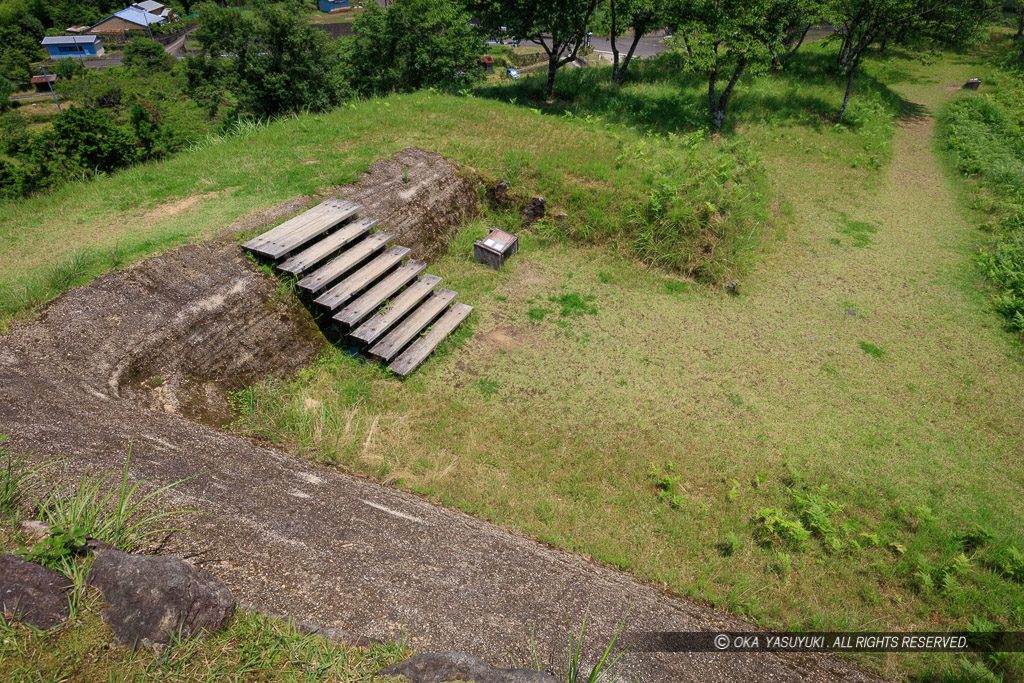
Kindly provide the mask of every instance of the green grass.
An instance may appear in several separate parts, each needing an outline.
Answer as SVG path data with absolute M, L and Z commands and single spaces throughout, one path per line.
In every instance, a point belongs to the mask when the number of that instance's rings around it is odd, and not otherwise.
M 974 205 L 986 213 L 989 219 L 982 227 L 993 235 L 979 259 L 982 270 L 998 291 L 992 298 L 992 306 L 1004 319 L 1007 328 L 1024 336 L 1024 141 L 1024 99 L 1021 95 L 1024 73 L 1019 65 L 1009 66 L 1019 52 L 1019 46 L 1004 35 L 993 60 L 995 67 L 982 92 L 966 94 L 944 107 L 941 129 L 942 142 L 958 171 L 971 179 Z
M 238 218 L 298 195 L 327 194 L 337 185 L 354 180 L 372 162 L 410 144 L 440 152 L 476 168 L 490 177 L 507 177 L 522 195 L 544 194 L 552 212 L 563 210 L 570 216 L 564 224 L 539 227 L 549 237 L 604 245 L 693 277 L 712 280 L 743 269 L 770 235 L 769 199 L 764 191 L 764 177 L 753 148 L 741 139 L 715 141 L 695 137 L 682 150 L 672 139 L 647 136 L 632 129 L 543 116 L 524 108 L 487 99 L 423 93 L 354 103 L 331 112 L 245 127 L 227 136 L 210 136 L 167 162 L 143 165 L 87 183 L 75 183 L 43 197 L 0 204 L 0 241 L 5 247 L 5 266 L 0 274 L 0 321 L 45 302 L 62 290 L 161 249 L 219 233 Z M 705 230 L 705 221 L 713 221 L 714 230 Z
M 302 634 L 286 622 L 244 611 L 238 612 L 223 631 L 204 640 L 194 639 L 174 643 L 163 653 L 157 654 L 144 649 L 135 652 L 112 646 L 110 628 L 99 618 L 103 600 L 91 590 L 74 619 L 50 632 L 39 632 L 20 625 L 0 624 L 0 677 L 11 682 L 74 680 L 86 681 L 247 680 L 371 681 L 382 668 L 406 658 L 410 653 L 400 644 L 385 644 L 359 648 L 332 643 L 317 635 Z
M 499 273 L 472 263 L 471 245 L 491 224 L 517 228 L 515 216 L 488 215 L 462 229 L 448 254 L 430 267 L 477 310 L 457 340 L 402 383 L 335 350 L 291 381 L 256 385 L 236 395 L 240 430 L 430 497 L 773 627 L 831 630 L 939 630 L 988 623 L 1024 629 L 1024 586 L 1019 582 L 1024 436 L 1018 406 L 1024 374 L 1018 351 L 988 311 L 972 258 L 979 243 L 975 220 L 935 158 L 931 125 L 895 121 L 894 115 L 928 117 L 952 94 L 945 86 L 987 71 L 972 55 L 949 54 L 926 68 L 906 54 L 872 63 L 857 84 L 848 127 L 826 121 L 843 94 L 814 49 L 806 53 L 811 75 L 769 75 L 742 82 L 730 131 L 714 140 L 701 129 L 699 84 L 681 82 L 667 63 L 648 64 L 619 92 L 598 83 L 602 70 L 579 70 L 559 75 L 559 100 L 548 106 L 535 100 L 536 79 L 462 99 L 428 93 L 364 102 L 331 114 L 277 122 L 245 139 L 225 138 L 187 155 L 1 209 L 0 238 L 14 257 L 0 277 L 12 289 L 0 299 L 10 314 L 53 293 L 21 298 L 20 286 L 47 278 L 53 263 L 82 248 L 100 256 L 117 244 L 124 262 L 185 240 L 213 235 L 241 215 L 351 178 L 369 162 L 410 143 L 437 150 L 544 196 L 571 216 L 566 227 L 542 223 L 521 235 L 520 253 Z M 859 658 L 859 662 L 894 676 L 948 673 L 960 664 L 938 655 Z M 739 297 L 710 284 L 736 272 L 744 273 Z M 154 213 L 201 193 L 202 199 L 171 216 Z M 1019 657 L 995 665 L 1010 678 L 1021 675 Z M 97 256 L 75 282 L 111 267 Z M 882 363 L 860 344 L 884 351 Z
M 349 467 L 631 572 L 687 596 L 702 599 L 771 627 L 822 630 L 936 630 L 975 627 L 984 620 L 1012 630 L 1024 628 L 1024 587 L 1015 577 L 1024 539 L 1019 521 L 1024 431 L 1017 411 L 1024 370 L 1014 346 L 985 309 L 972 259 L 979 240 L 972 219 L 934 155 L 930 123 L 901 123 L 895 136 L 803 121 L 743 121 L 743 136 L 761 149 L 786 238 L 745 275 L 741 297 L 692 281 L 682 297 L 658 269 L 648 269 L 621 251 L 586 248 L 541 230 L 522 236 L 520 252 L 500 274 L 480 268 L 460 248 L 431 267 L 478 308 L 474 336 L 452 357 L 431 360 L 401 385 L 336 352 L 292 383 L 258 385 L 256 406 L 239 423 L 295 451 Z M 945 87 L 979 70 L 969 56 L 949 55 L 927 68 L 899 56 L 884 63 L 905 110 L 926 118 L 951 94 Z M 858 662 L 891 675 L 967 675 L 978 662 L 939 655 L 859 657 Z M 594 312 L 562 317 L 561 301 L 575 293 Z M 1013 655 L 990 665 L 1010 679 L 1021 674 L 1020 658 Z M 514 156 L 517 174 L 529 175 L 532 159 Z M 986 530 L 977 544 L 962 540 L 976 527 Z M 480 401 L 484 387 L 493 387 L 500 400 Z M 879 163 L 854 163 L 857 148 Z M 308 398 L 328 409 L 307 411 Z M 359 402 L 344 398 L 358 385 Z M 859 235 L 869 248 L 850 248 Z

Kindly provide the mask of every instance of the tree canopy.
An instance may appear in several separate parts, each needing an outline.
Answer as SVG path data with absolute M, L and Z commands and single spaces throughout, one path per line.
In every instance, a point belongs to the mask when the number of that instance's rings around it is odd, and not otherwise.
M 342 44 L 344 74 L 353 90 L 364 94 L 411 90 L 423 87 L 441 87 L 464 86 L 482 78 L 482 70 L 477 67 L 483 50 L 483 37 L 470 23 L 471 17 L 465 9 L 453 2 L 437 2 L 433 0 L 397 0 L 386 9 L 371 8 L 353 23 L 353 36 Z
M 339 103 L 345 91 L 336 46 L 323 31 L 311 26 L 287 3 L 259 5 L 250 11 L 232 7 L 223 8 L 211 3 L 203 3 L 199 9 L 200 23 L 196 37 L 205 47 L 207 55 L 189 57 L 187 69 L 190 92 L 221 88 L 231 91 L 237 99 L 239 113 L 265 117 L 306 110 L 324 110 Z

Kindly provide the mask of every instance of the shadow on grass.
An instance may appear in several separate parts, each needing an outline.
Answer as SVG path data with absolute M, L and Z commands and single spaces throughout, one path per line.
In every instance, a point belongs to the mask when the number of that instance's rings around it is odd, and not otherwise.
M 560 116 L 595 117 L 658 134 L 679 134 L 709 127 L 707 83 L 703 75 L 685 71 L 684 56 L 674 53 L 665 53 L 656 57 L 632 62 L 625 84 L 619 87 L 611 83 L 611 67 L 593 67 L 560 71 L 556 85 L 556 98 L 552 103 L 545 100 L 544 86 L 546 74 L 534 75 L 511 84 L 489 85 L 476 90 L 478 96 L 506 101 L 535 108 L 546 114 Z M 738 85 L 730 102 L 724 132 L 728 133 L 745 123 L 768 120 L 772 123 L 811 126 L 832 125 L 845 87 L 845 78 L 834 69 L 834 54 L 821 48 L 797 53 L 784 70 L 756 76 L 746 75 Z M 862 68 L 855 78 L 851 108 L 855 110 L 860 102 L 880 103 L 890 115 L 909 117 L 921 116 L 923 109 L 894 92 L 871 71 Z M 905 82 L 916 78 L 912 72 L 888 60 L 883 71 L 887 78 Z

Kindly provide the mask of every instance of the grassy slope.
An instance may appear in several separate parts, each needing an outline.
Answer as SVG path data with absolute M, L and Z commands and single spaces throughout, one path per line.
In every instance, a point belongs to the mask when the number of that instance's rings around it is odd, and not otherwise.
M 892 142 L 892 160 L 878 172 L 852 167 L 843 132 L 810 123 L 743 124 L 744 132 L 762 148 L 774 186 L 791 203 L 790 237 L 741 284 L 742 296 L 731 297 L 665 277 L 598 250 L 582 249 L 530 236 L 506 273 L 483 272 L 464 257 L 483 225 L 468 227 L 453 255 L 433 267 L 478 308 L 475 333 L 455 355 L 431 362 L 407 383 L 394 383 L 339 355 L 288 387 L 250 393 L 254 428 L 310 453 L 321 455 L 635 572 L 676 591 L 713 602 L 771 625 L 823 629 L 959 629 L 979 618 L 1019 629 L 1024 623 L 1024 589 L 986 566 L 1009 544 L 1024 547 L 1019 521 L 1023 479 L 1017 455 L 1024 450 L 1024 430 L 1017 407 L 1024 373 L 1017 350 L 988 310 L 971 256 L 979 236 L 934 157 L 931 120 L 902 123 Z M 927 69 L 900 59 L 886 65 L 909 111 L 927 117 L 973 69 L 968 60 L 953 55 Z M 818 495 L 831 523 L 846 528 L 796 547 L 758 545 L 756 516 L 766 508 L 810 526 L 814 511 L 797 503 L 793 493 Z M 949 657 L 872 657 L 889 675 L 945 668 Z M 572 293 L 591 298 L 596 313 L 563 316 L 557 299 Z M 980 526 L 996 537 L 975 548 L 956 539 Z M 659 496 L 658 481 L 678 475 L 668 495 Z M 841 551 L 829 552 L 826 540 L 839 540 Z M 955 559 L 963 552 L 970 563 L 962 570 Z
M 48 299 L 69 281 L 81 283 L 94 274 L 158 249 L 220 232 L 236 218 L 297 195 L 329 192 L 336 185 L 350 181 L 370 163 L 410 144 L 431 149 L 468 163 L 486 173 L 507 177 L 519 190 L 541 190 L 553 206 L 568 209 L 576 234 L 587 239 L 631 239 L 624 227 L 631 206 L 645 202 L 649 187 L 663 183 L 687 187 L 678 203 L 700 207 L 713 205 L 726 246 L 714 261 L 732 268 L 756 245 L 757 224 L 764 222 L 765 197 L 756 195 L 759 172 L 740 146 L 730 142 L 697 141 L 686 149 L 621 128 L 613 137 L 604 128 L 582 122 L 557 120 L 491 100 L 424 93 L 352 104 L 333 113 L 277 122 L 161 163 L 141 166 L 90 183 L 70 185 L 53 194 L 21 202 L 0 204 L 0 241 L 4 246 L 5 267 L 0 272 L 0 319 Z M 698 251 L 684 248 L 692 235 L 678 234 L 667 249 L 685 257 Z M 740 228 L 751 231 L 731 237 Z
M 681 593 L 700 597 L 773 625 L 821 628 L 946 628 L 979 616 L 1020 628 L 1024 622 L 1021 588 L 983 567 L 984 552 L 1003 543 L 1024 547 L 1019 528 L 1024 430 L 1017 410 L 1022 364 L 986 307 L 969 256 L 977 237 L 933 157 L 927 124 L 899 128 L 891 164 L 872 112 L 887 105 L 881 94 L 865 100 L 857 133 L 826 126 L 816 115 L 837 105 L 840 92 L 784 79 L 764 79 L 746 90 L 748 113 L 737 118 L 742 135 L 760 148 L 774 188 L 789 203 L 789 237 L 743 280 L 738 298 L 644 268 L 605 249 L 573 247 L 548 230 L 524 237 L 521 253 L 503 274 L 482 270 L 466 260 L 467 246 L 497 215 L 463 230 L 451 256 L 431 266 L 478 309 L 461 350 L 432 360 L 408 382 L 397 383 L 338 354 L 312 369 L 292 386 L 249 392 L 251 427 L 289 446 L 407 486 L 486 517 L 623 567 Z M 241 214 L 351 178 L 367 162 L 410 143 L 436 149 L 495 174 L 542 188 L 582 226 L 622 214 L 622 190 L 633 198 L 650 186 L 649 159 L 667 165 L 687 124 L 643 140 L 633 131 L 666 123 L 663 105 L 618 118 L 598 101 L 573 113 L 599 115 L 621 125 L 556 120 L 501 103 L 420 95 L 359 104 L 354 111 L 278 123 L 257 140 L 232 139 L 190 155 L 1 209 L 0 238 L 5 245 L 4 304 L 11 311 L 41 293 L 30 282 L 47 280 L 52 260 L 85 246 L 96 254 L 91 273 L 109 266 L 110 250 L 120 244 L 118 260 L 217 231 Z M 844 508 L 828 517 L 850 525 L 839 553 L 829 553 L 819 537 L 797 548 L 760 546 L 753 539 L 758 511 L 770 507 L 790 521 L 798 515 L 792 492 L 805 493 L 829 486 L 822 498 Z M 910 101 L 932 108 L 970 69 L 968 60 L 953 56 L 926 70 L 906 60 L 894 59 L 879 68 Z M 978 524 L 996 536 L 944 590 L 919 588 L 918 570 L 938 578 L 962 549 L 953 536 Z M 644 81 L 624 91 L 638 102 L 661 102 L 669 85 Z M 885 671 L 915 671 L 944 660 L 886 657 L 876 661 Z M 798 94 L 808 106 L 769 120 L 770 104 Z M 593 298 L 594 313 L 553 300 L 573 293 Z M 651 465 L 663 476 L 680 477 L 662 497 Z M 198 192 L 210 195 L 173 215 L 167 211 Z M 609 163 L 627 150 L 626 165 Z

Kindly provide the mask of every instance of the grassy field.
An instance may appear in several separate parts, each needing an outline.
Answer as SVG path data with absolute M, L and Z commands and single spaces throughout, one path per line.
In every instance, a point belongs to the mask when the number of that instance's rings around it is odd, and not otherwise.
M 1018 347 L 990 312 L 971 253 L 983 241 L 933 150 L 931 115 L 973 71 L 968 59 L 953 55 L 927 68 L 898 58 L 884 64 L 904 116 L 891 139 L 880 127 L 864 125 L 860 139 L 809 116 L 766 122 L 738 116 L 737 128 L 761 149 L 773 190 L 783 195 L 787 209 L 777 221 L 789 233 L 739 285 L 739 297 L 643 266 L 603 249 L 583 248 L 540 230 L 525 237 L 520 254 L 505 273 L 486 272 L 468 261 L 469 246 L 498 215 L 466 228 L 448 258 L 432 267 L 478 309 L 458 352 L 431 362 L 410 380 L 400 384 L 339 353 L 288 385 L 259 386 L 240 396 L 248 429 L 296 450 L 364 472 L 635 573 L 679 593 L 705 600 L 775 627 L 838 630 L 1021 628 L 1024 623 L 1020 526 L 1024 429 L 1018 409 L 1023 376 Z M 969 665 L 941 656 L 862 658 L 889 675 L 981 675 Z M 1011 678 L 1021 675 L 1020 661 L 1011 657 L 988 663 Z M 750 99 L 771 85 L 760 83 L 746 92 Z
M 456 98 L 429 93 L 359 103 L 328 115 L 302 117 L 214 141 L 193 153 L 0 209 L 2 312 L 10 318 L 67 286 L 152 251 L 216 233 L 238 217 L 296 195 L 325 191 L 407 143 L 438 151 L 544 195 L 571 218 L 566 226 L 545 223 L 523 235 L 520 253 L 501 274 L 477 267 L 469 260 L 470 244 L 493 223 L 518 228 L 509 215 L 489 215 L 461 230 L 448 256 L 430 267 L 477 310 L 454 342 L 404 383 L 337 351 L 290 383 L 269 382 L 238 394 L 238 426 L 295 451 L 368 474 L 624 569 L 682 595 L 703 599 L 773 627 L 831 630 L 1024 629 L 1024 535 L 1020 531 L 1024 429 L 1019 408 L 1024 375 L 1019 344 L 1000 329 L 972 256 L 983 241 L 959 183 L 935 154 L 931 117 L 967 77 L 986 74 L 978 56 L 950 54 L 927 66 L 899 53 L 876 63 L 855 87 L 850 126 L 836 127 L 823 116 L 839 107 L 841 88 L 819 68 L 825 58 L 814 45 L 805 55 L 809 76 L 771 75 L 740 84 L 729 132 L 714 140 L 699 131 L 700 83 L 674 76 L 669 64 L 648 64 L 622 92 L 594 86 L 602 70 L 560 74 L 555 104 L 538 103 L 539 80 L 481 90 L 479 98 Z M 969 665 L 945 656 L 864 656 L 860 662 L 894 676 L 952 674 Z M 687 230 L 699 225 L 719 225 L 727 250 Z M 1019 657 L 986 662 L 1009 678 L 1022 676 Z M 714 258 L 688 262 L 699 244 L 709 245 Z M 736 296 L 716 284 L 734 278 Z

